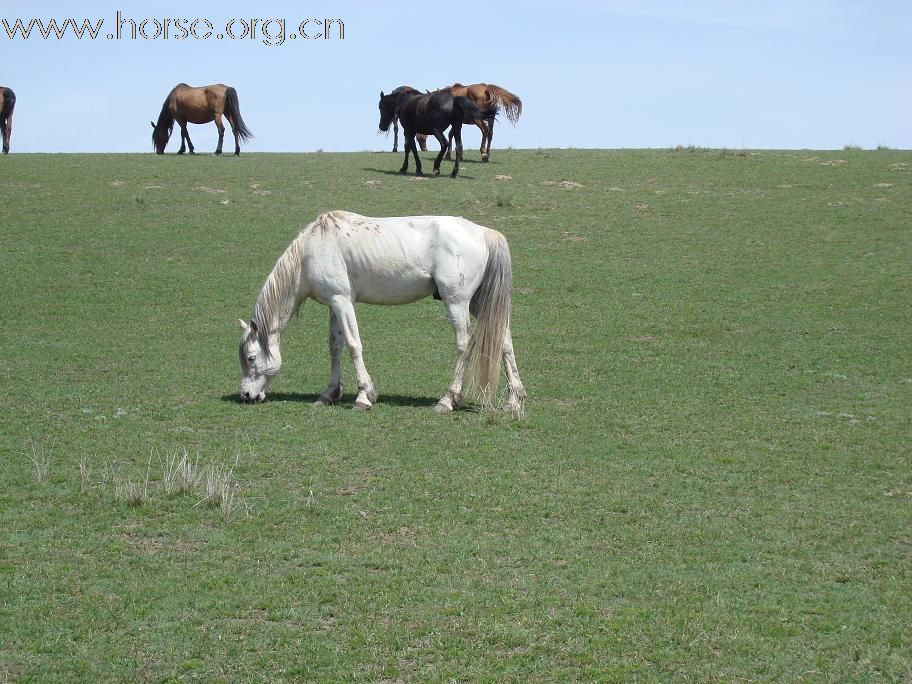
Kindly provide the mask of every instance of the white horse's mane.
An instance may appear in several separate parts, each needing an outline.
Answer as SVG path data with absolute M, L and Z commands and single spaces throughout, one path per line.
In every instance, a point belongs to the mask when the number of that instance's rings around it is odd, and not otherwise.
M 293 311 L 282 311 L 282 307 L 288 307 L 290 300 L 296 309 L 300 302 L 300 297 L 289 296 L 299 285 L 298 278 L 301 262 L 305 255 L 307 239 L 316 234 L 325 237 L 340 229 L 344 222 L 351 222 L 352 214 L 342 211 L 330 211 L 320 215 L 314 221 L 303 228 L 281 256 L 264 283 L 254 305 L 251 320 L 255 324 L 263 349 L 268 349 L 267 339 L 276 320 L 290 316 Z

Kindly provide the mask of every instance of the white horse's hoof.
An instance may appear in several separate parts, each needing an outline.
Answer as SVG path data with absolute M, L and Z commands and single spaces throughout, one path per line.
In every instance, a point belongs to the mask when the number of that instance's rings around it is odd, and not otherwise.
M 439 414 L 443 414 L 451 412 L 455 410 L 457 405 L 453 400 L 449 393 L 441 398 L 435 406 L 434 411 Z
M 353 406 L 353 410 L 358 411 L 367 411 L 371 409 L 372 405 L 371 403 L 361 400 L 356 400 Z

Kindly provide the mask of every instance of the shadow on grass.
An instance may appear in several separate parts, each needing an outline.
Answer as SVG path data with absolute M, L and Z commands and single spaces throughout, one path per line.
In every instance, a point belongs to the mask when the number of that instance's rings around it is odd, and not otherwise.
M 381 169 L 370 167 L 363 167 L 364 171 L 383 174 L 391 176 L 415 177 L 414 171 L 410 170 L 405 174 L 400 174 L 398 169 L 393 170 L 387 169 Z M 450 171 L 444 172 L 444 167 L 442 167 L 440 175 L 437 177 L 433 176 L 432 172 L 425 172 L 422 176 L 431 179 L 449 177 Z M 474 176 L 468 175 L 461 172 L 456 177 L 475 180 Z
M 421 397 L 381 394 L 376 403 L 405 407 L 431 407 L 437 404 L 438 398 L 430 397 Z M 278 392 L 268 393 L 264 403 L 281 402 L 313 404 L 319 400 L 319 394 L 313 393 Z M 345 393 L 339 401 L 333 403 L 333 406 L 349 408 L 354 404 L 356 394 Z M 241 405 L 245 404 L 236 393 L 221 396 L 222 401 Z

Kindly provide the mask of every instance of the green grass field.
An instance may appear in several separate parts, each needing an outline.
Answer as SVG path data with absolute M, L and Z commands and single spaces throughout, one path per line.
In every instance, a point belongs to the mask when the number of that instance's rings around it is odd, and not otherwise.
M 398 176 L 401 157 L 387 153 L 213 156 L 97 155 L 11 155 L 0 160 L 2 328 L 0 452 L 0 681 L 81 681 L 819 681 L 908 682 L 912 677 L 912 319 L 912 153 L 897 151 L 495 151 L 487 165 L 470 149 L 458 180 Z M 306 303 L 283 339 L 284 367 L 264 405 L 238 404 L 237 318 L 247 316 L 260 285 L 297 230 L 323 211 L 337 207 L 370 215 L 455 214 L 501 230 L 511 243 L 514 268 L 513 332 L 519 366 L 529 395 L 523 422 L 473 409 L 438 417 L 432 409 L 451 378 L 455 348 L 440 302 L 358 309 L 365 359 L 381 397 L 371 412 L 355 413 L 351 363 L 344 358 L 345 398 L 335 407 L 313 406 L 328 376 L 327 310 Z

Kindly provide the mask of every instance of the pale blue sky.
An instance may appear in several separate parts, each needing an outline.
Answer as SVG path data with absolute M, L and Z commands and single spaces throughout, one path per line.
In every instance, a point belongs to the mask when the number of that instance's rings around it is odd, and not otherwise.
M 713 147 L 841 149 L 845 144 L 912 149 L 912 1 L 764 0 L 758 2 L 625 0 L 544 2 L 355 2 L 351 1 L 175 3 L 171 2 L 4 2 L 0 14 L 8 23 L 38 18 L 104 20 L 101 38 L 42 39 L 35 28 L 29 40 L 9 39 L 0 25 L 0 84 L 14 88 L 17 98 L 12 152 L 151 152 L 150 126 L 170 88 L 182 81 L 195 85 L 224 82 L 237 88 L 244 118 L 257 137 L 243 148 L 250 151 L 354 151 L 387 149 L 392 141 L 377 134 L 379 92 L 404 84 L 430 90 L 456 81 L 497 83 L 523 97 L 524 113 L 515 129 L 503 120 L 495 130 L 494 147 L 632 148 L 690 145 Z M 258 40 L 108 40 L 118 10 L 138 23 L 143 19 L 207 18 L 219 33 L 231 19 L 284 18 L 288 34 L 305 18 L 338 18 L 345 22 L 345 40 L 289 40 L 271 47 Z M 217 134 L 212 124 L 190 128 L 199 151 L 213 150 Z M 478 131 L 466 132 L 466 147 L 478 147 Z

